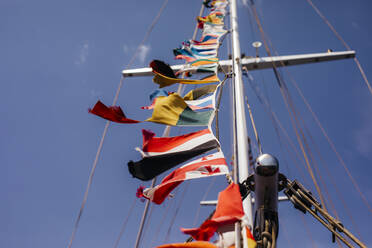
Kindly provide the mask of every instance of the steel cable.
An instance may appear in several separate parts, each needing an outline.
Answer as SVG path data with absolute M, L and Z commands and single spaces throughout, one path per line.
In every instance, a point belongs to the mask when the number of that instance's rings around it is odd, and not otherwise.
M 73 230 L 69 241 L 68 248 L 72 248 L 72 243 L 75 237 L 81 217 L 83 213 L 88 196 L 90 187 L 91 187 L 98 161 L 103 145 L 104 140 L 106 136 L 110 122 L 111 121 L 107 121 L 105 125 L 103 133 L 98 147 L 89 177 L 87 186 L 84 195 L 82 203 L 79 211 L 78 216 L 75 222 Z M 158 21 L 164 9 L 168 2 L 168 0 L 165 0 L 157 15 L 154 19 L 140 44 L 137 47 L 131 59 L 125 68 L 129 68 L 133 63 L 137 57 L 138 53 L 139 53 L 140 49 L 147 40 L 152 31 L 154 27 Z M 116 105 L 122 85 L 123 85 L 124 77 L 121 77 L 112 105 Z
M 125 219 L 122 226 L 118 237 L 116 241 L 115 240 L 114 248 L 117 248 L 121 238 L 125 231 L 127 223 L 128 223 L 130 217 L 136 203 L 138 199 L 139 198 L 135 198 Z
M 332 31 L 336 37 L 340 40 L 347 50 L 352 50 L 351 48 L 345 41 L 341 36 L 335 29 L 333 26 L 327 19 L 313 3 L 311 0 L 306 0 L 316 12 Z M 365 82 L 371 94 L 372 94 L 372 88 L 368 80 L 364 71 L 361 66 L 360 62 L 359 61 L 355 56 L 354 59 L 354 60 Z

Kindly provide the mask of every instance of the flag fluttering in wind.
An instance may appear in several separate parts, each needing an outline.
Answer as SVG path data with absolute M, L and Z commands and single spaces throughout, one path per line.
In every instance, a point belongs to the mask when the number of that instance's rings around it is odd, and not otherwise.
M 156 98 L 163 96 L 165 97 L 169 95 L 174 92 L 168 92 L 163 89 L 156 89 L 155 91 L 151 93 L 149 97 L 151 102 L 153 103 L 149 106 L 141 107 L 141 109 L 153 109 L 155 105 Z
M 219 143 L 213 134 L 208 128 L 200 131 L 195 132 L 179 136 L 169 137 L 153 137 L 156 135 L 148 130 L 143 130 L 143 145 L 142 150 L 138 148 L 137 150 L 142 154 L 143 159 L 136 162 L 130 161 L 128 164 L 128 168 L 132 176 L 145 181 L 151 179 L 165 171 L 194 157 L 219 147 Z
M 202 99 L 197 100 L 185 101 L 188 106 L 189 107 L 193 110 L 209 109 L 213 109 L 215 108 L 214 104 L 215 96 L 213 95 L 209 96 L 208 96 Z
M 126 124 L 135 123 L 139 123 L 140 121 L 135 120 L 126 118 L 125 114 L 119 106 L 110 106 L 108 107 L 101 102 L 102 101 L 97 101 L 97 102 L 93 108 L 94 109 L 89 109 L 88 112 L 101 117 L 110 121 L 120 123 L 128 123 Z
M 162 61 L 158 60 L 154 60 L 150 62 L 150 66 L 154 72 L 164 75 L 171 78 L 177 78 L 172 69 L 170 66 Z
M 171 192 L 174 189 L 184 181 L 186 180 L 206 177 L 222 175 L 228 174 L 229 172 L 227 164 L 222 152 L 216 152 L 216 153 L 205 156 L 199 159 L 193 161 L 175 170 L 163 179 L 160 184 L 153 188 L 147 188 L 143 190 L 141 196 L 146 198 L 157 204 L 161 204 Z
M 234 224 L 231 224 L 226 226 L 222 227 L 217 230 L 219 238 L 214 244 L 219 248 L 235 248 L 236 235 L 234 234 L 236 233 Z M 256 243 L 250 230 L 247 226 L 243 224 L 244 228 L 244 229 L 241 230 L 241 235 L 246 237 L 247 247 L 250 248 L 256 248 Z M 243 220 L 242 223 L 244 222 Z
M 216 92 L 217 86 L 216 84 L 213 85 L 206 85 L 202 87 L 197 88 L 190 91 L 182 98 L 185 100 L 196 100 L 208 94 Z
M 209 240 L 220 226 L 228 225 L 240 220 L 244 215 L 241 196 L 240 194 L 239 187 L 237 184 L 232 183 L 223 191 L 219 193 L 217 206 L 216 210 L 211 219 L 205 221 L 199 228 L 186 229 L 180 228 L 184 233 L 192 236 L 196 240 L 210 241 Z
M 211 109 L 215 108 L 215 96 L 214 94 L 218 86 L 219 85 L 208 85 L 192 90 L 186 94 L 183 98 L 190 109 L 194 110 L 207 109 Z M 150 99 L 153 103 L 149 106 L 141 107 L 141 109 L 152 109 L 155 107 L 156 99 L 159 97 L 165 97 L 171 94 L 173 94 L 172 92 L 168 92 L 162 89 L 157 89 L 150 95 Z M 200 98 L 204 96 L 207 96 L 201 99 Z M 208 96 L 205 95 L 210 95 Z
M 184 84 L 199 84 L 212 83 L 219 82 L 219 78 L 214 74 L 206 77 L 199 80 L 192 79 L 172 78 L 155 72 L 155 75 L 153 79 L 153 82 L 160 85 L 158 86 L 161 88 L 166 87 L 177 83 Z
M 156 100 L 153 112 L 152 117 L 147 119 L 146 121 L 162 124 L 174 126 L 208 126 L 212 120 L 214 114 L 214 110 L 207 111 L 201 112 L 196 112 L 191 109 L 180 95 L 174 93 L 166 97 L 158 97 Z
M 200 15 L 197 19 L 198 23 L 198 28 L 203 29 L 204 25 L 204 23 L 220 25 L 222 25 L 224 24 L 223 19 L 224 16 L 223 13 L 219 12 L 214 12 L 216 13 L 212 13 L 209 15 L 204 17 L 200 17 Z
M 197 241 L 195 242 L 181 243 L 167 244 L 156 247 L 157 248 L 219 248 L 211 243 L 203 241 Z

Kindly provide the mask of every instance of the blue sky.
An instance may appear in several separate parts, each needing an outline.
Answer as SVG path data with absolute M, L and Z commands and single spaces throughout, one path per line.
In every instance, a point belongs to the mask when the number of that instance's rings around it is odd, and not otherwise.
M 120 79 L 120 73 L 131 57 L 161 5 L 163 1 L 89 1 L 1 0 L 0 5 L 0 102 L 1 124 L 0 155 L 0 193 L 2 200 L 0 207 L 0 247 L 12 248 L 27 247 L 66 247 L 82 200 L 91 166 L 106 122 L 86 112 L 99 99 L 110 105 Z M 370 180 L 372 155 L 372 117 L 371 113 L 372 99 L 353 60 L 347 60 L 292 67 L 282 71 L 298 109 L 315 141 L 314 154 L 318 148 L 324 161 L 319 166 L 342 223 L 370 246 L 372 242 L 370 231 L 371 214 L 365 206 L 289 80 L 289 74 L 296 80 L 371 205 L 372 201 L 372 185 Z M 129 176 L 126 164 L 129 160 L 138 160 L 141 156 L 133 149 L 142 144 L 141 128 L 151 129 L 161 136 L 163 126 L 150 123 L 136 125 L 111 124 L 102 151 L 85 210 L 72 247 L 112 247 L 135 198 L 135 191 L 139 185 L 149 185 Z M 258 0 L 257 4 L 265 30 L 280 55 L 323 52 L 330 48 L 336 51 L 344 50 L 341 43 L 305 1 L 273 0 Z M 187 237 L 179 231 L 179 227 L 192 227 L 202 222 L 212 209 L 203 206 L 195 225 L 194 220 L 201 199 L 212 180 L 204 179 L 182 184 L 173 198 L 153 208 L 152 217 L 145 234 L 143 248 L 165 242 L 171 220 L 180 206 L 167 241 L 184 241 Z M 201 1 L 173 1 L 169 2 L 133 67 L 146 66 L 153 59 L 160 59 L 170 63 L 182 63 L 173 60 L 172 49 L 180 46 L 182 41 L 191 38 Z M 370 29 L 372 5 L 370 1 L 325 1 L 313 0 L 350 46 L 354 49 L 367 75 L 371 79 L 372 36 Z M 278 247 L 332 247 L 330 233 L 322 226 L 296 210 L 288 203 L 281 203 L 279 209 L 281 226 Z M 245 90 L 251 104 L 265 152 L 270 152 L 279 158 L 282 172 L 292 179 L 297 178 L 316 194 L 309 177 L 303 176 L 286 151 L 285 147 L 281 149 L 270 119 L 245 78 Z M 139 108 L 149 103 L 148 96 L 156 87 L 149 78 L 125 79 L 118 103 L 129 117 L 142 120 L 151 114 Z M 265 70 L 250 73 L 260 90 L 270 101 L 273 110 L 278 116 L 295 143 L 295 138 L 288 115 L 272 72 Z M 231 108 L 229 83 L 223 93 L 221 112 L 221 144 L 227 159 L 231 159 Z M 247 10 L 239 3 L 239 16 L 242 53 L 253 56 L 255 52 L 250 44 L 260 36 L 252 31 Z M 119 247 L 133 247 L 144 203 L 137 201 Z M 216 199 L 217 193 L 227 186 L 224 178 L 217 178 L 206 199 Z M 330 180 L 336 182 L 352 215 L 354 225 Z M 195 129 L 173 128 L 172 136 L 190 132 Z M 220 49 L 222 58 L 227 58 L 228 38 Z M 266 55 L 262 47 L 259 54 Z M 249 136 L 253 134 L 249 124 Z M 306 173 L 300 161 L 298 165 Z M 330 170 L 331 177 L 325 171 Z

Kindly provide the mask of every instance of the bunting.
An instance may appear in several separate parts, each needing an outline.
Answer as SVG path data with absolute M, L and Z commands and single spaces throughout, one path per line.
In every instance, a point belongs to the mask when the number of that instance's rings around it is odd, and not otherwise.
M 153 109 L 152 117 L 147 119 L 146 121 L 162 124 L 174 126 L 208 126 L 211 122 L 214 115 L 214 110 L 199 112 L 193 111 L 187 104 L 179 94 L 174 93 L 166 97 L 158 97 L 155 102 L 154 111 Z
M 93 108 L 88 110 L 89 113 L 99 116 L 105 119 L 113 122 L 130 124 L 135 123 L 139 123 L 140 121 L 135 120 L 126 118 L 126 117 L 120 106 L 112 106 L 108 107 L 101 102 L 102 101 L 97 101 L 97 102 Z
M 190 109 L 194 110 L 207 109 L 214 109 L 215 107 L 215 93 L 218 86 L 219 85 L 208 85 L 192 90 L 186 94 L 183 98 L 183 99 Z M 141 109 L 152 109 L 155 107 L 156 99 L 159 97 L 164 97 L 168 96 L 173 93 L 172 92 L 168 92 L 162 89 L 157 89 L 149 96 L 151 102 L 152 100 L 152 104 L 148 106 L 141 107 Z M 204 98 L 200 99 L 200 98 L 204 96 L 206 96 Z
M 184 84 L 199 84 L 212 83 L 219 82 L 219 78 L 215 74 L 210 76 L 208 76 L 200 80 L 196 80 L 177 78 L 171 78 L 161 74 L 155 72 L 155 77 L 154 75 L 153 82 L 160 85 L 158 86 L 161 88 L 172 85 L 177 83 Z
M 157 204 L 161 204 L 171 192 L 174 189 L 184 181 L 187 180 L 206 177 L 228 174 L 229 172 L 225 158 L 221 152 L 216 152 L 216 153 L 205 156 L 199 159 L 193 161 L 175 170 L 163 179 L 160 184 L 153 188 L 148 188 L 144 189 L 142 195 L 146 198 Z
M 128 164 L 128 168 L 133 177 L 143 180 L 149 180 L 169 169 L 192 158 L 208 151 L 219 147 L 219 144 L 215 137 L 209 129 L 206 129 L 199 131 L 179 136 L 171 137 L 153 137 L 156 135 L 149 131 L 143 130 L 143 143 L 142 150 L 138 148 L 137 150 L 141 153 L 143 159 L 136 162 L 130 161 Z
M 213 93 L 216 91 L 217 87 L 217 85 L 215 84 L 213 85 L 206 85 L 195 89 L 188 92 L 183 98 L 185 100 L 196 100 L 203 96 L 207 95 L 205 94 Z
M 195 241 L 197 242 L 180 243 L 168 244 L 159 246 L 156 248 L 218 248 L 218 247 L 208 242 L 202 241 Z
M 198 228 L 189 229 L 185 229 L 181 228 L 184 233 L 192 236 L 195 240 L 199 240 L 208 241 L 213 235 L 218 228 L 218 227 L 223 226 L 234 223 L 239 220 L 244 216 L 244 213 L 242 205 L 242 201 L 238 185 L 233 183 L 232 183 L 223 191 L 219 193 L 217 206 L 216 210 L 211 219 L 206 221 Z

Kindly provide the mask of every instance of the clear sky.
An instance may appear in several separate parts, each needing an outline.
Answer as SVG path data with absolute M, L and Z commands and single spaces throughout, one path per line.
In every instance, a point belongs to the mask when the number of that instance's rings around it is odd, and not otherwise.
M 112 101 L 124 67 L 143 37 L 163 1 L 74 0 L 53 1 L 0 0 L 0 130 L 0 248 L 37 248 L 66 247 L 82 201 L 92 163 L 106 122 L 86 112 L 99 99 L 109 105 Z M 319 169 L 341 221 L 368 245 L 372 246 L 371 227 L 372 216 L 362 201 L 289 79 L 293 77 L 309 102 L 371 205 L 372 201 L 371 165 L 372 159 L 372 98 L 353 60 L 346 60 L 292 67 L 282 71 L 298 110 L 307 125 L 316 145 L 310 145 L 319 161 Z M 141 128 L 151 129 L 161 136 L 164 126 L 151 123 L 132 125 L 114 124 L 110 125 L 88 199 L 73 246 L 95 248 L 112 247 L 134 200 L 137 186 L 150 184 L 130 177 L 126 164 L 129 160 L 140 160 L 140 154 L 133 149 L 142 144 Z M 257 5 L 265 30 L 280 55 L 323 52 L 330 48 L 337 52 L 345 49 L 305 0 L 258 0 Z M 187 237 L 179 231 L 179 227 L 195 227 L 213 210 L 202 206 L 198 219 L 194 222 L 200 201 L 213 180 L 209 178 L 182 184 L 175 193 L 175 197 L 152 209 L 152 217 L 145 233 L 143 247 L 151 247 L 165 242 L 184 241 Z M 201 2 L 196 0 L 170 0 L 159 21 L 132 67 L 145 67 L 153 59 L 160 59 L 170 63 L 182 63 L 173 59 L 172 49 L 180 46 L 182 41 L 191 38 Z M 368 77 L 372 80 L 372 35 L 370 31 L 372 2 L 365 0 L 354 0 L 325 1 L 313 0 L 350 46 L 354 49 Z M 336 247 L 331 241 L 331 234 L 308 215 L 304 215 L 293 208 L 290 203 L 281 203 L 279 209 L 281 225 L 277 247 Z M 282 172 L 292 179 L 298 179 L 316 194 L 304 165 L 297 160 L 292 160 L 284 144 L 281 148 L 270 119 L 245 78 L 245 92 L 252 108 L 265 151 L 273 154 L 279 158 Z M 130 118 L 143 120 L 152 113 L 139 108 L 149 103 L 148 96 L 156 87 L 151 78 L 125 79 L 118 103 Z M 268 98 L 272 108 L 296 145 L 294 133 L 278 87 L 271 70 L 251 72 L 262 94 Z M 221 144 L 228 161 L 232 156 L 230 82 L 224 90 L 221 111 Z M 239 17 L 242 52 L 254 57 L 252 42 L 260 39 L 258 33 L 251 28 L 249 14 L 240 1 Z M 133 247 L 144 203 L 137 201 L 119 247 Z M 216 199 L 217 193 L 227 186 L 223 177 L 216 179 L 206 199 Z M 174 128 L 171 135 L 178 135 L 196 130 L 185 128 Z M 227 36 L 221 49 L 221 57 L 226 59 L 229 40 Z M 332 179 L 343 197 L 342 201 L 333 185 Z M 266 51 L 262 47 L 259 54 L 264 56 Z M 249 124 L 249 135 L 254 138 Z

